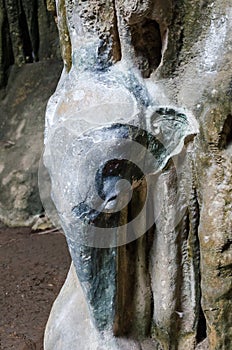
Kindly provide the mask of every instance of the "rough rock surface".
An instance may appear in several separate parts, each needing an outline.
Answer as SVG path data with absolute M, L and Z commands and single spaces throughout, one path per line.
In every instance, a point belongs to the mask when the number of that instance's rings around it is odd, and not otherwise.
M 171 167 L 160 177 L 166 193 L 166 201 L 155 228 L 136 241 L 116 249 L 100 251 L 89 248 L 83 250 L 73 249 L 77 255 L 81 253 L 92 276 L 85 285 L 87 291 L 90 285 L 97 295 L 86 301 L 73 269 L 54 307 L 49 320 L 45 341 L 46 349 L 74 350 L 80 346 L 73 337 L 77 322 L 85 322 L 86 328 L 93 338 L 84 335 L 83 349 L 105 348 L 110 349 L 178 349 L 195 349 L 226 350 L 232 349 L 231 312 L 231 193 L 232 113 L 231 108 L 232 48 L 232 8 L 230 0 L 180 0 L 176 1 L 146 0 L 69 1 L 57 0 L 57 20 L 65 69 L 56 92 L 51 99 L 47 112 L 47 128 L 48 134 L 61 117 L 69 117 L 91 106 L 105 118 L 109 110 L 105 103 L 124 103 L 124 117 L 129 120 L 131 114 L 144 113 L 151 102 L 145 97 L 150 96 L 155 105 L 172 105 L 183 108 L 192 113 L 199 123 L 199 132 L 188 151 L 180 177 L 183 187 L 181 193 L 187 192 L 188 208 L 177 226 L 173 229 L 171 222 L 177 220 L 173 214 L 173 199 L 176 195 L 176 180 Z M 1 183 L 0 215 L 5 222 L 21 224 L 41 210 L 36 183 L 37 164 L 42 146 L 42 118 L 46 101 L 56 83 L 53 78 L 59 65 L 48 62 L 31 63 L 38 60 L 56 55 L 55 25 L 52 16 L 48 14 L 43 1 L 0 1 L 0 86 L 5 86 L 9 76 L 6 94 L 2 92 L 1 107 L 2 139 L 0 171 Z M 99 313 L 112 298 L 99 300 L 99 295 L 107 296 L 107 289 L 100 293 L 98 285 L 104 287 L 110 272 L 115 280 L 110 293 L 116 293 L 117 303 L 112 303 L 112 310 L 107 305 L 109 333 L 97 334 Z M 67 296 L 76 306 L 77 313 L 70 313 L 70 319 L 66 319 Z M 51 11 L 56 12 L 53 1 L 47 1 Z M 109 93 L 106 82 L 110 81 L 113 94 Z M 112 270 L 111 260 L 117 263 L 117 270 Z M 76 294 L 81 300 L 81 310 L 78 305 Z M 20 86 L 22 80 L 26 81 L 25 87 Z M 76 266 L 76 272 L 84 266 Z M 29 149 L 29 158 L 24 154 Z M 115 112 L 121 111 L 119 104 Z M 79 334 L 85 334 L 80 327 Z M 14 63 L 14 69 L 8 69 Z
M 44 1 L 15 1 L 0 1 L 0 217 L 3 222 L 11 226 L 27 225 L 32 222 L 32 218 L 43 210 L 38 191 L 38 167 L 43 147 L 44 119 L 45 107 L 50 96 L 53 92 L 62 68 L 60 60 L 58 33 L 53 15 L 47 11 Z
M 33 217 L 43 211 L 38 188 L 38 170 L 39 162 L 43 148 L 44 122 L 44 115 L 47 101 L 50 95 L 54 90 L 57 81 L 57 77 L 61 69 L 60 62 L 50 60 L 26 65 L 20 68 L 13 66 L 9 79 L 5 95 L 0 102 L 1 114 L 1 119 L 0 140 L 1 144 L 0 153 L 0 184 L 1 188 L 0 203 L 0 217 L 2 221 L 11 226 L 31 224 Z
M 99 113 L 105 97 L 110 99 L 104 89 L 110 76 L 115 77 L 115 71 L 122 70 L 127 78 L 125 85 L 117 78 L 112 80 L 112 97 L 116 99 L 115 87 L 121 84 L 118 93 L 135 112 L 137 107 L 143 117 L 150 103 L 149 94 L 156 105 L 163 103 L 185 108 L 195 116 L 199 123 L 199 132 L 188 151 L 179 176 L 181 187 L 176 191 L 176 179 L 171 166 L 159 177 L 157 188 L 162 185 L 166 196 L 155 228 L 136 241 L 108 252 L 89 248 L 76 248 L 74 236 L 67 235 L 74 262 L 77 256 L 81 257 L 75 267 L 82 286 L 89 309 L 81 310 L 70 323 L 69 333 L 62 333 L 62 325 L 56 319 L 62 320 L 68 294 L 76 306 L 75 293 L 83 293 L 76 281 L 75 272 L 71 272 L 50 316 L 45 340 L 46 350 L 59 347 L 63 349 L 76 348 L 72 338 L 76 322 L 94 322 L 98 335 L 86 339 L 85 349 L 101 348 L 106 349 L 171 349 L 175 350 L 192 349 L 229 350 L 231 346 L 231 194 L 231 166 L 232 116 L 231 111 L 232 39 L 232 9 L 230 1 L 195 0 L 179 1 L 110 1 L 94 1 L 66 2 L 66 18 L 63 1 L 57 1 L 61 43 L 64 48 L 66 71 L 47 109 L 47 143 L 50 134 L 61 122 L 61 118 L 79 118 L 76 112 L 98 103 Z M 116 304 L 111 300 L 112 314 L 102 331 L 98 310 L 102 310 L 109 301 L 104 297 L 99 301 L 98 284 L 112 274 L 112 264 L 107 263 L 110 256 L 116 263 L 115 281 L 116 289 L 110 289 L 115 293 Z M 187 208 L 179 221 L 179 211 L 173 211 L 173 202 L 178 194 L 181 199 L 185 193 Z M 80 272 L 83 266 L 84 273 L 89 269 L 88 282 L 82 281 Z M 89 288 L 96 290 L 97 300 L 90 299 Z M 142 76 L 137 81 L 133 76 L 136 67 Z M 64 42 L 63 33 L 69 34 Z M 66 224 L 66 234 L 71 229 Z M 93 87 L 98 86 L 96 96 Z M 108 115 L 103 107 L 102 113 Z
M 231 109 L 232 41 L 232 8 L 230 0 L 216 1 L 179 0 L 174 2 L 154 0 L 138 1 L 109 1 L 68 1 L 64 10 L 64 1 L 57 1 L 59 30 L 66 69 L 47 109 L 47 139 L 62 119 L 73 117 L 71 127 L 75 127 L 83 109 L 93 107 L 105 117 L 107 113 L 103 106 L 104 102 L 110 103 L 111 96 L 115 104 L 118 95 L 134 111 L 143 116 L 152 99 L 155 105 L 166 104 L 182 107 L 194 115 L 199 124 L 199 132 L 188 150 L 180 176 L 181 189 L 178 193 L 187 195 L 187 208 L 179 221 L 179 210 L 173 211 L 173 201 L 177 195 L 176 179 L 171 166 L 161 175 L 157 185 L 163 184 L 166 195 L 163 208 L 154 228 L 138 240 L 115 250 L 97 251 L 93 248 L 82 248 L 75 246 L 75 234 L 67 237 L 78 276 L 82 268 L 88 267 L 89 279 L 80 281 L 84 291 L 94 287 L 96 300 L 85 293 L 88 310 L 85 306 L 73 320 L 69 320 L 70 326 L 61 323 L 67 306 L 63 295 L 73 295 L 74 305 L 78 304 L 75 295 L 79 293 L 83 302 L 83 294 L 72 271 L 51 313 L 45 339 L 46 350 L 53 349 L 55 343 L 57 349 L 79 349 L 72 337 L 77 322 L 86 322 L 93 337 L 91 322 L 95 322 L 95 329 L 99 331 L 99 317 L 97 310 L 105 307 L 106 298 L 99 301 L 99 288 L 112 271 L 112 264 L 107 264 L 111 257 L 118 262 L 115 274 L 116 302 L 105 308 L 111 315 L 102 333 L 102 328 L 92 343 L 91 337 L 86 338 L 85 349 L 156 349 L 191 350 L 195 349 L 228 350 L 232 347 L 231 318 L 231 188 L 232 184 L 231 171 L 232 113 Z M 117 70 L 125 73 L 127 83 L 122 83 L 116 74 Z M 109 76 L 113 76 L 111 93 L 105 90 Z M 130 120 L 126 109 L 125 120 Z M 67 232 L 73 229 L 63 225 Z M 62 332 L 64 325 L 68 331 Z M 146 99 L 147 94 L 153 98 Z

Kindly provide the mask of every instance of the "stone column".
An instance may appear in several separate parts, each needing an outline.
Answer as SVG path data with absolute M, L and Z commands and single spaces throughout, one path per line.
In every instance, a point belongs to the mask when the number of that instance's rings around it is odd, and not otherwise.
M 58 25 L 64 63 L 64 69 L 58 86 L 47 107 L 44 161 L 52 180 L 52 196 L 67 238 L 73 263 L 65 284 L 52 309 L 45 334 L 45 349 L 144 349 L 176 349 L 229 349 L 231 340 L 230 286 L 231 252 L 231 133 L 231 70 L 232 6 L 229 0 L 203 1 L 116 0 L 70 1 L 58 0 L 56 5 Z M 133 196 L 128 205 L 114 215 L 101 208 L 112 209 L 116 200 L 123 201 L 130 192 L 115 187 L 116 180 L 121 179 L 122 175 L 132 184 Z M 107 230 L 107 236 L 95 234 L 99 227 Z M 125 139 L 130 141 L 130 156 L 127 147 L 120 147 Z M 101 199 L 95 197 L 96 187 Z M 110 233 L 117 241 L 110 241 Z M 120 168 L 120 174 L 114 171 Z

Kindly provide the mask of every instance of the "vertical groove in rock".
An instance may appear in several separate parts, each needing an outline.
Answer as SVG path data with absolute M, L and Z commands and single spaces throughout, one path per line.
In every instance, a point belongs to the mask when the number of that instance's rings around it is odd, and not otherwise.
M 21 66 L 25 63 L 30 63 L 49 58 L 60 57 L 57 48 L 58 44 L 57 31 L 53 16 L 48 12 L 44 1 L 40 0 L 39 1 L 35 0 L 31 1 L 25 0 L 1 0 L 0 5 L 0 88 L 7 84 L 7 70 L 13 63 L 17 66 Z
M 117 336 L 128 336 L 138 340 L 150 335 L 152 308 L 152 297 L 149 270 L 149 252 L 152 245 L 153 237 L 153 227 L 146 234 L 134 241 L 124 246 L 118 247 L 117 262 L 117 291 L 116 312 L 114 326 L 114 334 Z M 127 210 L 127 215 L 126 222 L 131 222 L 132 218 L 130 212 L 133 211 L 133 215 L 142 209 L 140 203 L 144 203 L 143 199 L 146 194 L 142 187 L 137 193 L 136 198 Z M 149 207 L 150 213 L 152 213 L 152 209 Z
M 4 0 L 0 0 L 0 89 L 5 85 L 7 81 L 8 69 L 14 62 L 14 57 L 11 39 L 10 34 L 9 23 L 6 10 L 5 2 Z
M 112 35 L 114 39 L 113 41 L 112 52 L 113 57 L 115 62 L 120 61 L 122 56 L 121 50 L 121 46 L 119 34 L 118 21 L 115 1 L 117 0 L 113 0 L 114 18 L 112 30 Z
M 193 258 L 194 270 L 196 281 L 196 305 L 195 314 L 196 318 L 195 322 L 196 322 L 195 326 L 196 330 L 196 342 L 199 343 L 204 340 L 207 336 L 206 331 L 206 320 L 202 309 L 201 300 L 202 296 L 201 287 L 201 283 L 200 260 L 200 244 L 198 234 L 198 230 L 200 219 L 200 214 L 199 205 L 197 197 L 197 192 L 195 186 L 193 185 L 192 191 L 190 199 L 189 211 L 191 226 L 191 235 L 190 242 Z
M 65 0 L 58 0 L 57 3 L 57 19 L 59 34 L 61 48 L 61 52 L 64 63 L 64 65 L 66 69 L 66 71 L 70 71 L 72 64 L 72 52 L 71 43 L 67 22 L 67 13 L 65 4 Z

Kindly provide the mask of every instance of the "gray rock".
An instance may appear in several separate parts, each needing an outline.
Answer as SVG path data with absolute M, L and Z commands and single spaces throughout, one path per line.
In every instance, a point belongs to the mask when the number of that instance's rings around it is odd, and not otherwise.
M 1 189 L 0 204 L 0 219 L 6 224 L 11 226 L 30 225 L 34 216 L 39 214 L 43 211 L 42 204 L 40 200 L 38 185 L 38 172 L 39 162 L 43 149 L 44 120 L 44 116 L 47 100 L 54 90 L 57 80 L 53 77 L 57 76 L 61 69 L 60 63 L 56 61 L 46 61 L 25 65 L 20 68 L 13 67 L 9 79 L 8 85 L 5 91 L 5 95 L 0 102 L 1 116 L 0 141 L 1 145 L 0 150 L 0 185 Z
M 46 164 L 51 174 L 53 198 L 58 210 L 75 266 L 89 310 L 88 318 L 97 333 L 96 343 L 99 348 L 124 349 L 194 349 L 207 347 L 211 350 L 231 348 L 231 279 L 231 150 L 231 40 L 232 36 L 231 17 L 232 10 L 230 1 L 179 1 L 174 4 L 169 1 L 108 1 L 91 1 L 69 2 L 64 10 L 64 1 L 58 1 L 58 21 L 60 25 L 60 36 L 64 54 L 65 68 L 58 86 L 47 107 L 46 128 L 46 145 L 50 159 Z M 85 136 L 89 129 L 103 128 L 107 125 L 122 122 L 144 130 L 152 119 L 152 110 L 160 105 L 184 109 L 190 125 L 199 122 L 199 133 L 194 140 L 186 138 L 186 155 L 181 154 L 179 161 L 174 157 L 160 173 L 154 172 L 152 198 L 146 207 L 146 215 L 138 216 L 146 193 L 146 187 L 142 180 L 135 189 L 136 197 L 121 213 L 120 223 L 127 223 L 132 214 L 141 219 L 133 226 L 134 232 L 144 233 L 143 229 L 150 217 L 156 216 L 155 224 L 147 233 L 125 245 L 100 249 L 93 246 L 81 246 L 77 244 L 80 234 L 85 234 L 84 225 L 73 223 L 73 213 L 94 221 L 96 217 L 72 198 L 83 195 L 83 203 L 91 198 L 93 187 L 86 188 L 91 161 L 74 178 L 72 168 L 78 165 L 66 157 L 72 150 L 68 143 L 73 141 L 73 156 L 79 152 L 77 159 L 86 159 L 91 150 Z M 65 302 L 59 297 L 60 302 L 57 316 L 55 303 L 49 322 L 49 339 L 45 335 L 45 349 L 52 349 L 52 342 L 61 337 L 55 326 L 57 317 L 65 316 Z M 57 342 L 56 349 L 75 348 L 76 344 L 72 337 L 75 332 L 76 321 L 68 320 L 69 326 L 61 322 L 60 329 L 68 326 L 68 336 L 61 333 L 62 347 Z M 103 203 L 115 197 L 117 193 L 109 190 L 115 179 L 107 179 L 102 189 Z M 172 126 L 164 130 L 164 135 L 174 135 L 177 127 L 175 117 Z M 94 133 L 95 150 L 107 150 L 102 144 L 99 149 L 97 144 L 103 142 Z M 163 119 L 160 124 L 155 123 L 156 136 L 162 133 Z M 82 136 L 85 148 L 78 147 L 74 139 Z M 127 235 L 127 227 L 119 229 L 121 235 Z M 75 293 L 75 285 L 70 290 L 67 283 L 67 293 Z M 112 144 L 112 154 L 118 148 Z M 64 33 L 69 33 L 68 38 L 64 41 Z M 67 188 L 62 184 L 67 178 Z M 86 349 L 92 341 L 88 338 Z M 83 178 L 80 188 L 78 179 Z M 70 54 L 70 42 L 72 49 L 72 58 Z M 95 225 L 92 232 L 97 230 Z

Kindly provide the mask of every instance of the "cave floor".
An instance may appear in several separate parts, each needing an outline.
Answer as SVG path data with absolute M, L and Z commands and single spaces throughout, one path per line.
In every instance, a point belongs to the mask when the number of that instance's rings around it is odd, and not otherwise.
M 65 239 L 61 233 L 57 232 L 41 234 L 44 232 L 33 233 L 30 228 L 7 228 L 0 224 L 0 350 L 7 350 L 13 349 L 22 350 L 43 350 L 43 336 L 45 327 L 50 311 L 51 307 L 65 280 L 70 264 L 70 259 Z

